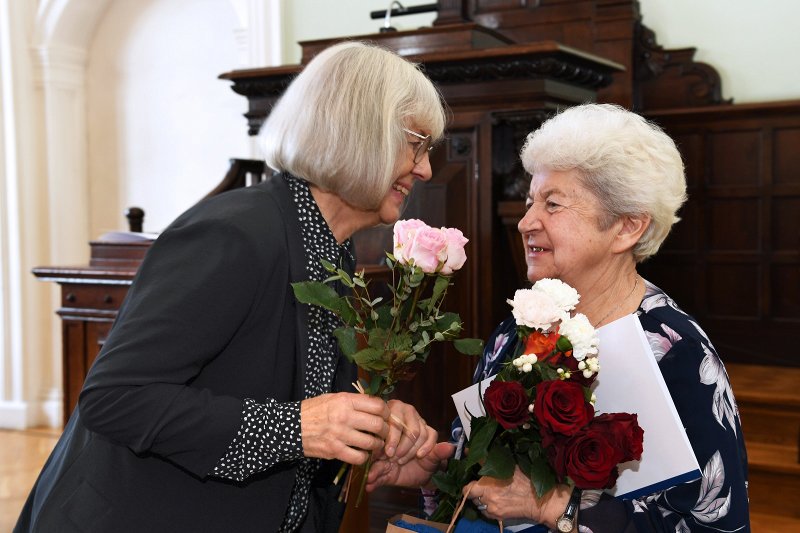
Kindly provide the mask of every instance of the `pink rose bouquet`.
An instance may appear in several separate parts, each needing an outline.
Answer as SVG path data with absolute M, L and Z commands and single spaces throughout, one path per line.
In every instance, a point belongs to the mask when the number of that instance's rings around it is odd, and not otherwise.
M 483 343 L 478 339 L 459 338 L 463 328 L 461 319 L 457 313 L 443 311 L 442 305 L 454 273 L 462 267 L 466 260 L 465 246 L 468 241 L 459 230 L 451 228 L 433 228 L 418 220 L 400 220 L 395 224 L 393 253 L 386 253 L 387 264 L 391 271 L 392 282 L 389 287 L 391 299 L 371 295 L 369 284 L 362 271 L 352 276 L 324 260 L 323 265 L 332 275 L 324 282 L 303 282 L 291 284 L 296 297 L 300 302 L 321 306 L 333 312 L 342 319 L 342 325 L 334 331 L 341 351 L 367 375 L 356 384 L 359 391 L 387 399 L 399 381 L 412 379 L 421 364 L 426 361 L 433 343 L 450 341 L 459 352 L 470 355 L 480 355 Z M 350 295 L 340 296 L 327 283 L 338 280 L 352 291 Z

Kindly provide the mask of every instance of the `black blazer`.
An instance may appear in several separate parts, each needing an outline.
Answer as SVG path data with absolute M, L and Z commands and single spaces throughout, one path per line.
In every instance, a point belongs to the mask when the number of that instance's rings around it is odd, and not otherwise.
M 294 482 L 295 465 L 284 462 L 239 484 L 206 476 L 225 453 L 240 426 L 243 399 L 290 401 L 302 400 L 307 354 L 307 307 L 295 301 L 289 282 L 307 280 L 306 263 L 295 205 L 284 179 L 277 175 L 261 184 L 214 196 L 185 212 L 163 232 L 148 251 L 104 347 L 87 376 L 78 405 L 30 495 L 15 531 L 68 532 L 276 531 L 282 521 Z M 303 531 L 336 531 L 342 506 L 334 505 L 321 511 L 332 513 L 333 519 L 313 514 Z M 350 390 L 356 369 L 340 355 L 334 390 Z M 315 482 L 315 494 L 327 502 L 330 489 L 326 474 L 335 468 L 329 463 Z

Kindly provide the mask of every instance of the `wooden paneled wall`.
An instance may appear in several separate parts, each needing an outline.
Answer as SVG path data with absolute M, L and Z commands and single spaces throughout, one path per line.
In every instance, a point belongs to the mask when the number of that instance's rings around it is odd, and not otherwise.
M 800 356 L 791 347 L 793 338 L 800 329 L 800 101 L 729 106 L 648 113 L 648 118 L 658 122 L 676 141 L 685 161 L 690 197 L 681 214 L 682 218 L 655 259 L 642 265 L 641 271 L 667 291 L 702 324 L 726 361 L 755 364 L 800 366 Z

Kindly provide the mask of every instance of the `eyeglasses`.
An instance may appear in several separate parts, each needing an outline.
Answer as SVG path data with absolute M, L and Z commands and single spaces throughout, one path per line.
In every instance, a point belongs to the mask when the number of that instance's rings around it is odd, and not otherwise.
M 414 156 L 413 161 L 415 165 L 421 162 L 426 152 L 428 152 L 433 148 L 431 135 L 423 135 L 414 131 L 404 128 L 403 131 L 421 140 L 418 141 L 410 142 L 414 150 Z

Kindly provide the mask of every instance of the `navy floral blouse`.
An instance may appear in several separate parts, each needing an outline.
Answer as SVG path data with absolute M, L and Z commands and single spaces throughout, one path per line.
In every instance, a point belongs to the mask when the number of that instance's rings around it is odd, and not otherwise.
M 701 479 L 686 483 L 634 500 L 620 500 L 598 491 L 584 491 L 578 520 L 580 533 L 675 532 L 750 532 L 747 486 L 747 456 L 737 407 L 726 371 L 711 341 L 693 318 L 680 309 L 668 295 L 651 283 L 646 282 L 646 294 L 636 312 L 685 428 L 702 472 Z M 484 354 L 475 371 L 474 383 L 494 375 L 513 350 L 516 340 L 516 327 L 513 317 L 501 323 L 488 340 Z M 456 419 L 452 429 L 452 439 L 462 447 L 464 442 L 461 424 Z

